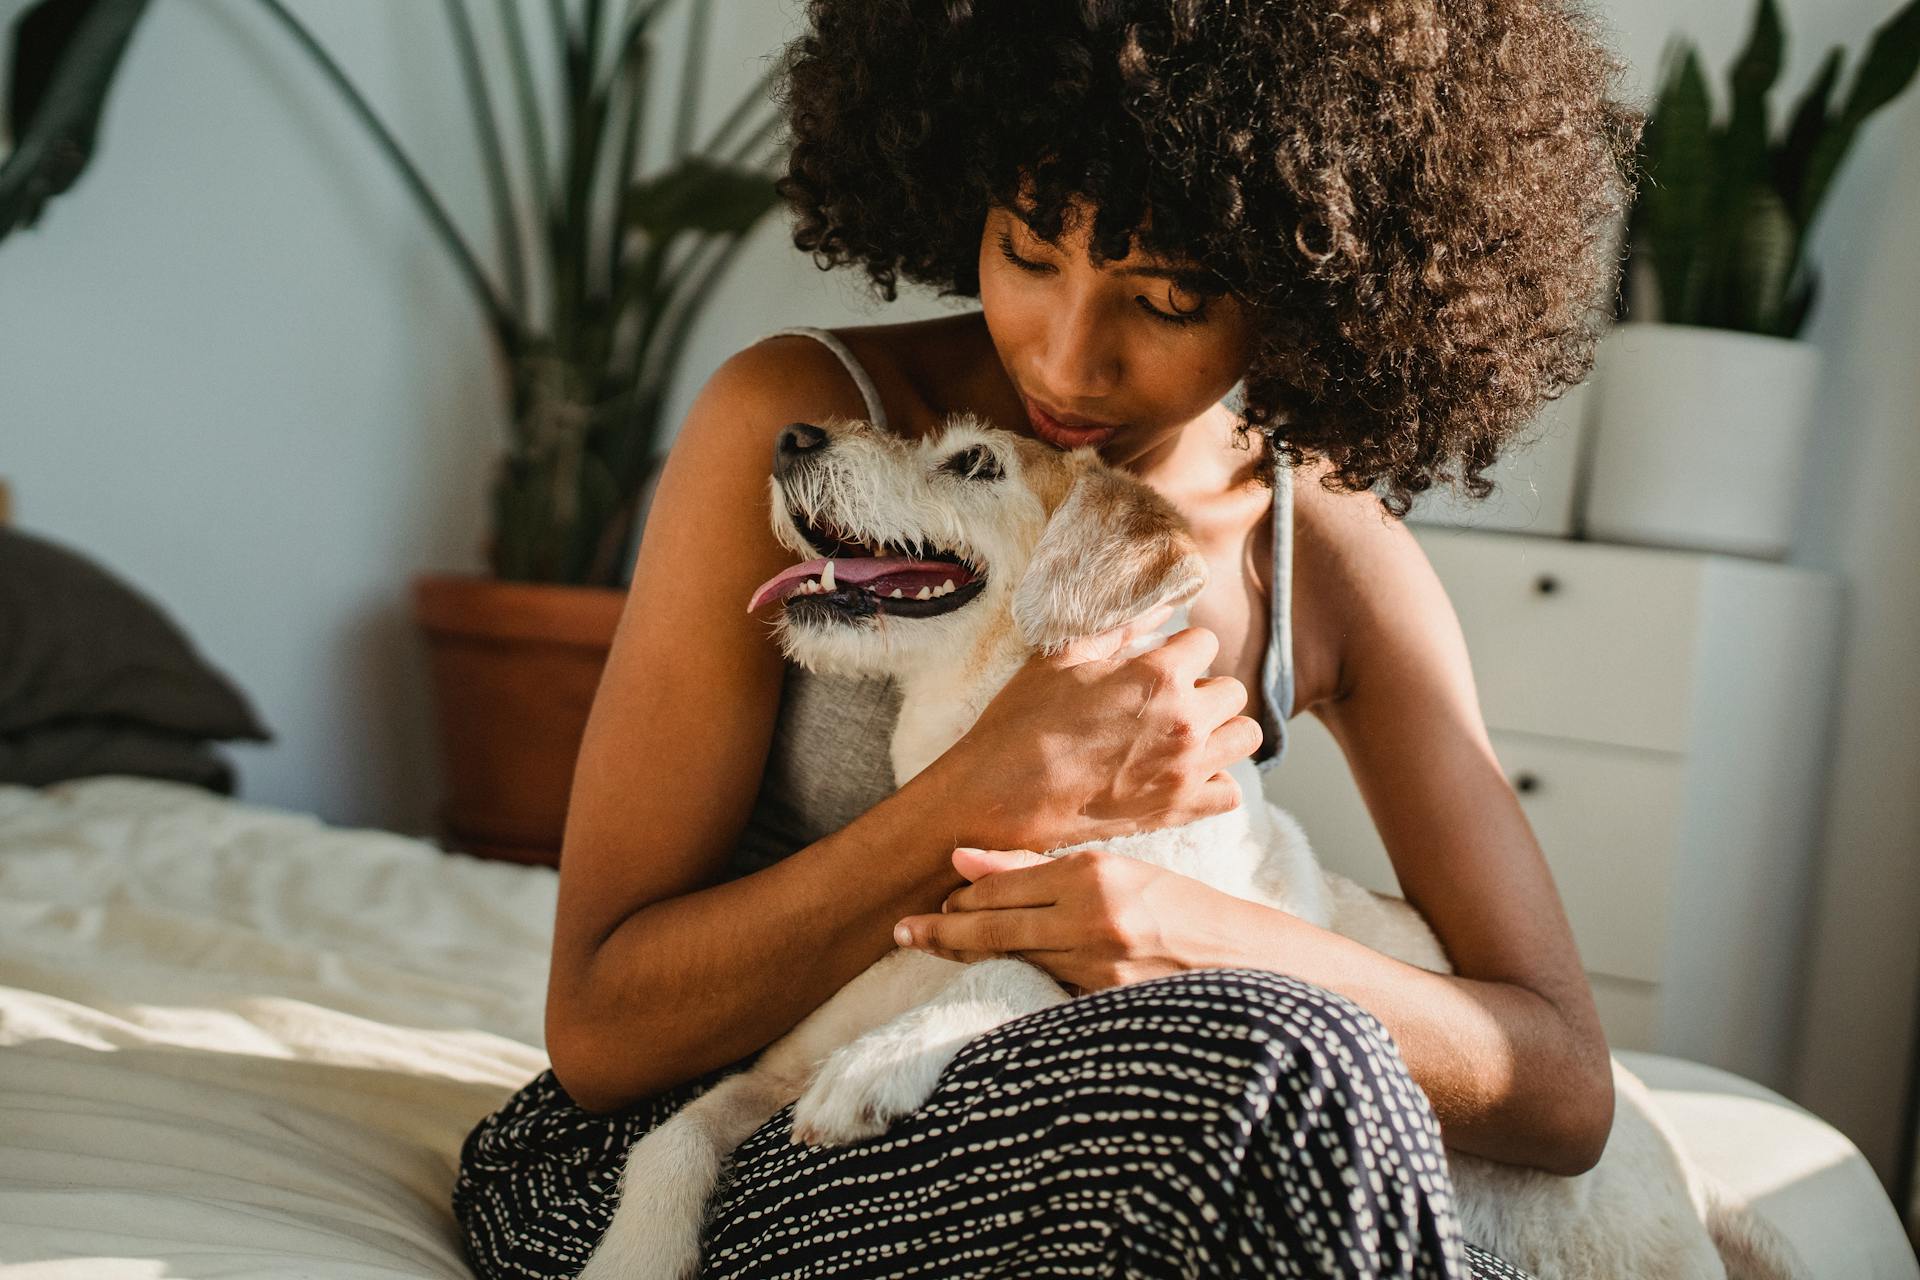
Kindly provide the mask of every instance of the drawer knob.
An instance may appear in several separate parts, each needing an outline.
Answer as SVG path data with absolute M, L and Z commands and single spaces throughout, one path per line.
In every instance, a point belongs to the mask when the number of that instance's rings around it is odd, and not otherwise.
M 1516 775 L 1513 781 L 1514 789 L 1520 793 L 1531 793 L 1538 790 L 1541 784 L 1537 775 L 1529 771 L 1523 771 Z
M 1550 595 L 1556 593 L 1560 587 L 1559 579 L 1551 574 L 1542 574 L 1536 579 L 1535 588 L 1537 593 L 1543 595 Z

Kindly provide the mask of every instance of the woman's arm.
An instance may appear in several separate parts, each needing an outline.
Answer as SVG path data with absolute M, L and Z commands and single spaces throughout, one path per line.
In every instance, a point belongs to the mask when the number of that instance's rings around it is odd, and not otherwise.
M 1429 974 L 1291 918 L 1262 930 L 1250 911 L 1245 937 L 1267 940 L 1262 963 L 1345 994 L 1382 1019 L 1434 1105 L 1451 1145 L 1492 1158 L 1571 1174 L 1592 1167 L 1610 1132 L 1613 1100 L 1607 1045 L 1565 914 L 1538 844 L 1491 747 L 1479 707 L 1464 637 L 1445 591 L 1409 529 L 1384 515 L 1370 495 L 1330 495 L 1309 483 L 1302 486 L 1296 562 L 1297 598 L 1311 599 L 1318 617 L 1337 619 L 1338 680 L 1334 695 L 1312 707 L 1339 743 L 1410 902 L 1426 917 L 1454 965 L 1453 977 Z
M 781 691 L 783 667 L 765 618 L 745 611 L 752 589 L 792 561 L 770 531 L 768 485 L 776 436 L 789 421 L 815 415 L 865 416 L 857 390 L 830 350 L 796 336 L 757 344 L 724 363 L 698 395 L 669 457 L 650 515 L 629 595 L 588 721 L 575 771 L 564 839 L 546 1015 L 547 1046 L 559 1082 L 585 1108 L 610 1110 L 744 1056 L 778 1037 L 889 949 L 889 928 L 900 913 L 934 903 L 958 881 L 946 859 L 952 842 L 931 839 L 926 814 L 952 812 L 935 776 L 899 792 L 844 828 L 763 871 L 718 885 L 748 818 L 762 777 Z

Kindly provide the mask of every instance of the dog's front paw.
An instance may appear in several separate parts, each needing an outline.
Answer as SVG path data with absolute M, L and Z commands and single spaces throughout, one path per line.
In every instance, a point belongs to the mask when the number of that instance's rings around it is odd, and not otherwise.
M 899 1118 L 916 1110 L 933 1094 L 940 1074 L 957 1050 L 957 1046 L 932 1046 L 894 1038 L 868 1035 L 833 1052 L 825 1061 L 804 1093 L 794 1104 L 793 1142 L 814 1146 L 843 1145 L 881 1135 Z

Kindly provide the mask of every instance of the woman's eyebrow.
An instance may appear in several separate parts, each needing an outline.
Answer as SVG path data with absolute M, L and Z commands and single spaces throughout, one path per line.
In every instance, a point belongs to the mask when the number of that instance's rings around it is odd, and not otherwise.
M 1224 292 L 1216 278 L 1204 269 L 1188 266 L 1145 265 L 1128 267 L 1118 267 L 1108 264 L 1103 270 L 1118 277 L 1142 277 L 1171 281 L 1192 292 Z M 1006 211 L 1033 239 L 1057 251 L 1061 245 L 1039 234 L 1023 211 L 1010 208 Z
M 1207 270 L 1194 267 L 1138 266 L 1112 269 L 1114 275 L 1122 277 L 1145 277 L 1170 281 L 1187 292 L 1220 297 L 1230 291 L 1224 282 Z

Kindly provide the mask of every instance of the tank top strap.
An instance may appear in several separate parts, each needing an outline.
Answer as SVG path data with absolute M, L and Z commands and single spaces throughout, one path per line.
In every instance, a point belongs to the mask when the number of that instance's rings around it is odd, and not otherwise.
M 1272 551 L 1269 636 L 1262 671 L 1261 725 L 1267 741 L 1274 747 L 1272 755 L 1255 763 L 1261 776 L 1280 765 L 1287 747 L 1287 722 L 1293 711 L 1295 684 L 1291 620 L 1294 516 L 1292 469 L 1277 451 L 1273 453 Z
M 890 429 L 880 395 L 869 373 L 842 340 L 824 328 L 805 326 L 794 326 L 776 330 L 763 335 L 761 339 L 791 334 L 805 335 L 820 341 L 836 354 L 856 382 L 866 404 L 869 420 L 883 429 Z

